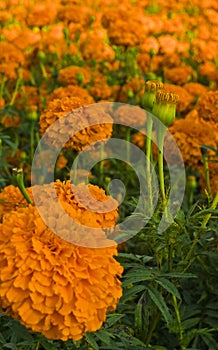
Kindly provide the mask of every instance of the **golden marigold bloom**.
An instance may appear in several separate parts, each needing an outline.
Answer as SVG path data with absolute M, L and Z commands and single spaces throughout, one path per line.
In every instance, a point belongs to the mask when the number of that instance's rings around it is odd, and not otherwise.
M 91 87 L 90 90 L 91 95 L 97 100 L 102 100 L 107 99 L 111 97 L 113 93 L 113 87 L 109 86 L 107 82 L 107 77 L 98 72 L 94 72 L 93 75 L 93 82 Z
M 214 127 L 211 123 L 207 122 L 200 118 L 195 110 L 183 119 L 176 119 L 173 124 L 168 130 L 172 133 L 182 154 L 183 160 L 186 165 L 193 169 L 197 170 L 202 167 L 202 162 L 201 145 L 206 145 L 214 147 L 216 149 L 218 141 L 218 136 L 217 132 Z M 170 152 L 170 147 L 169 143 L 167 148 Z M 173 154 L 172 156 L 172 163 L 173 161 Z
M 27 22 L 28 26 L 39 27 L 48 25 L 52 24 L 55 20 L 57 16 L 57 9 L 58 1 L 50 2 L 49 1 L 42 3 L 44 2 L 33 4 L 31 5 L 30 10 L 27 17 Z
M 0 116 L 0 124 L 4 125 L 6 127 L 19 127 L 20 125 L 20 117 L 18 115 L 14 115 L 10 114 L 11 115 L 6 115 Z
M 89 83 L 91 79 L 91 75 L 88 69 L 88 68 L 81 67 L 77 66 L 69 66 L 65 68 L 64 68 L 59 71 L 59 82 L 64 85 L 78 85 L 85 86 Z
M 54 234 L 43 222 L 36 207 L 30 205 L 25 208 L 20 208 L 4 215 L 3 221 L 0 225 L 0 300 L 1 306 L 8 314 L 17 319 L 25 326 L 33 331 L 43 333 L 47 338 L 65 340 L 69 339 L 80 340 L 85 333 L 95 331 L 101 327 L 106 318 L 106 312 L 115 309 L 118 301 L 122 294 L 121 284 L 117 277 L 122 274 L 123 269 L 113 257 L 118 254 L 116 245 L 105 248 L 86 248 L 70 243 Z M 68 205 L 68 213 L 75 215 L 76 211 L 80 215 L 81 206 L 77 203 L 77 210 L 74 197 L 70 198 L 68 185 L 57 183 L 56 186 L 60 200 Z M 106 240 L 104 232 L 99 228 L 92 240 Z M 106 197 L 97 186 L 92 186 L 93 193 L 101 198 Z M 46 205 L 52 220 L 61 220 L 51 216 L 55 205 L 49 206 L 49 200 Z M 49 189 L 49 185 L 44 185 L 42 191 L 42 199 Z M 62 221 L 63 229 L 67 234 L 68 230 Z M 96 220 L 98 227 L 102 224 Z
M 58 142 L 63 148 L 62 140 L 66 140 L 66 135 L 69 135 L 68 141 L 65 145 L 66 148 L 70 148 L 79 151 L 83 150 L 87 146 L 95 142 L 111 138 L 113 121 L 109 114 L 105 112 L 104 108 L 97 104 L 83 107 L 79 109 L 83 104 L 80 99 L 75 97 L 73 98 L 66 97 L 61 99 L 57 99 L 50 101 L 46 110 L 42 114 L 39 121 L 41 134 L 45 133 L 48 127 L 53 123 L 58 120 L 58 122 L 51 133 L 49 133 L 50 143 L 57 145 Z M 74 125 L 82 130 L 74 134 L 73 129 Z M 96 124 L 86 127 L 89 120 L 92 124 Z M 61 118 L 70 112 L 67 118 Z M 71 122 L 69 128 L 69 120 Z
M 214 122 L 217 126 L 218 128 L 218 90 L 214 91 L 209 91 L 201 96 L 197 104 L 196 105 L 196 110 L 197 110 L 200 117 L 205 120 Z
M 95 102 L 93 98 L 88 92 L 87 90 L 78 86 L 70 85 L 69 85 L 65 87 L 60 87 L 55 89 L 49 96 L 47 100 L 47 103 L 55 99 L 60 99 L 64 97 L 70 97 L 68 98 L 74 97 L 79 98 L 85 106 L 85 104 L 91 104 Z
M 186 83 L 191 80 L 193 74 L 193 70 L 191 66 L 179 66 L 181 67 L 170 68 L 166 68 L 165 71 L 165 79 L 175 84 L 182 85 Z
M 200 75 L 207 78 L 209 80 L 215 82 L 218 80 L 218 69 L 215 64 L 216 63 L 210 62 L 212 61 L 208 61 L 200 65 L 198 70 Z
M 184 112 L 188 110 L 189 110 L 191 104 L 193 99 L 191 95 L 184 89 L 184 87 L 179 86 L 172 84 L 164 84 L 164 89 L 169 92 L 172 92 L 178 95 L 179 97 L 178 104 L 177 102 L 176 110 L 180 112 Z
M 196 102 L 201 95 L 206 93 L 208 89 L 207 87 L 199 83 L 191 82 L 189 83 L 188 83 L 183 86 L 187 92 L 191 95 L 192 95 L 193 101 L 193 103 L 197 103 Z

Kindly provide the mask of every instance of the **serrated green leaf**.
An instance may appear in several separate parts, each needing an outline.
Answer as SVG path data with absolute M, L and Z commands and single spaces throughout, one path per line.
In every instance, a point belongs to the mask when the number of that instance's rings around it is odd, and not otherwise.
M 148 292 L 150 297 L 155 304 L 158 308 L 162 314 L 167 324 L 170 324 L 172 320 L 172 318 L 169 311 L 168 307 L 163 297 L 159 291 L 155 288 L 152 286 L 148 286 Z
M 186 320 L 182 322 L 182 324 L 184 328 L 184 329 L 188 329 L 193 327 L 198 324 L 199 324 L 199 323 L 201 319 L 200 317 L 193 317 L 195 318 L 191 318 Z
M 130 298 L 137 295 L 140 292 L 144 290 L 145 290 L 146 287 L 143 285 L 137 285 L 135 286 L 128 288 L 130 289 L 125 290 L 123 295 L 120 301 L 123 302 L 124 302 Z
M 163 277 L 174 278 L 185 278 L 183 279 L 190 278 L 197 278 L 197 276 L 191 273 L 184 273 L 174 272 L 170 272 L 172 273 L 168 273 L 162 274 Z
M 142 306 L 143 295 L 142 295 L 137 304 L 135 309 L 134 316 L 134 328 L 136 331 L 136 333 L 141 334 L 142 330 L 142 316 L 143 304 Z
M 110 327 L 120 320 L 122 318 L 126 315 L 122 314 L 111 314 L 113 315 L 108 314 L 107 317 L 107 319 L 104 325 L 106 326 L 104 327 L 108 327 L 106 328 Z
M 168 280 L 164 278 L 157 278 L 156 281 L 158 284 L 162 286 L 162 288 L 163 288 L 170 293 L 175 296 L 179 299 L 181 299 L 180 293 L 179 292 L 177 288 L 173 283 Z
M 145 269 L 143 270 L 145 271 L 137 272 L 137 270 L 129 272 L 128 274 L 123 277 L 125 279 L 122 284 L 123 286 L 124 287 L 130 285 L 128 284 L 133 284 L 139 282 L 150 280 L 152 280 L 154 279 L 154 275 L 152 271 L 149 271 Z
M 110 344 L 111 342 L 111 338 L 115 338 L 112 334 L 104 330 L 100 330 L 95 333 L 98 338 L 104 343 L 106 344 Z
M 99 350 L 99 347 L 92 334 L 90 333 L 86 333 L 85 337 L 88 343 L 92 346 L 94 350 Z

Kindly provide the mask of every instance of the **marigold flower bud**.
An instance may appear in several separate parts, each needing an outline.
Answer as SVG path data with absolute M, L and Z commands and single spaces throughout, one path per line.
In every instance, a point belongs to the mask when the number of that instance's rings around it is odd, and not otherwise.
M 156 92 L 156 96 L 154 104 L 153 103 L 152 113 L 167 127 L 173 123 L 175 117 L 176 111 L 176 104 L 178 100 L 179 96 L 177 94 L 170 92 L 168 92 L 163 89 L 159 90 Z
M 145 84 L 145 91 L 142 97 L 142 101 L 141 101 L 143 108 L 148 109 L 152 109 L 156 96 L 156 91 L 162 89 L 163 89 L 163 83 L 158 81 L 147 81 Z

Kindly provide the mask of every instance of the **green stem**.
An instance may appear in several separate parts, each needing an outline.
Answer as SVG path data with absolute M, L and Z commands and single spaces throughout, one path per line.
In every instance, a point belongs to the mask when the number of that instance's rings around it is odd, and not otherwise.
M 151 325 L 151 328 L 150 328 L 148 333 L 146 342 L 146 346 L 149 346 L 150 343 L 152 338 L 153 333 L 155 330 L 158 323 L 160 319 L 160 313 L 154 310 L 153 312 L 154 318 L 153 316 L 153 321 Z
M 182 325 L 181 320 L 179 309 L 176 297 L 175 296 L 175 295 L 172 296 L 173 300 L 173 304 L 176 316 L 178 328 L 179 333 L 179 337 L 181 348 L 181 350 L 185 350 L 185 347 L 182 345 L 183 341 L 183 329 Z
M 22 80 L 21 77 L 18 77 L 16 84 L 15 89 L 12 96 L 11 100 L 9 104 L 10 106 L 14 104 L 14 100 L 15 101 L 19 86 L 20 86 Z
M 17 183 L 19 189 L 26 200 L 29 204 L 32 204 L 33 203 L 28 194 L 24 185 L 23 170 L 21 169 L 13 169 Z
M 157 133 L 158 151 L 158 161 L 159 177 L 160 187 L 162 198 L 163 205 L 163 209 L 165 209 L 166 203 L 166 199 L 165 186 L 164 179 L 163 160 L 163 147 L 164 143 L 165 131 L 167 129 L 160 127 L 157 128 Z
M 210 207 L 211 210 L 215 210 L 218 204 L 218 192 L 217 192 L 215 197 L 214 198 L 212 203 Z M 210 213 L 206 215 L 203 221 L 201 226 L 202 228 L 206 228 L 206 226 L 212 214 Z
M 202 153 L 203 163 L 204 168 L 205 176 L 206 185 L 209 197 L 210 202 L 212 198 L 211 190 L 210 181 L 209 171 L 208 162 L 208 156 L 206 152 L 206 154 Z
M 131 128 L 128 128 L 126 134 L 126 160 L 129 164 L 130 160 L 130 144 L 131 132 Z
M 76 156 L 75 160 L 74 158 L 73 167 L 73 184 L 76 185 L 77 170 L 78 162 L 78 156 Z
M 104 144 L 100 145 L 100 151 L 99 149 L 100 155 L 100 164 L 99 168 L 100 174 L 100 185 L 103 185 L 104 168 L 103 157 L 104 159 L 103 153 L 104 155 Z
M 33 122 L 31 122 L 30 129 L 30 153 L 31 161 L 33 160 L 34 152 L 34 127 L 35 123 Z
M 151 160 L 151 156 L 152 138 L 152 129 L 153 123 L 152 119 L 148 117 L 147 124 L 147 129 L 146 148 L 146 154 L 147 158 L 146 167 L 146 174 L 147 178 L 148 194 L 150 211 L 152 212 L 153 210 L 152 190 L 151 181 L 151 166 L 150 168 Z
M 42 72 L 43 78 L 47 79 L 47 72 L 46 72 L 44 64 L 41 62 L 40 63 L 40 68 Z
M 3 93 L 5 85 L 5 73 L 4 72 L 0 75 L 2 75 L 2 79 L 0 87 L 0 98 L 4 97 L 3 96 Z
M 36 347 L 35 350 L 38 350 L 39 349 L 40 341 L 37 341 Z

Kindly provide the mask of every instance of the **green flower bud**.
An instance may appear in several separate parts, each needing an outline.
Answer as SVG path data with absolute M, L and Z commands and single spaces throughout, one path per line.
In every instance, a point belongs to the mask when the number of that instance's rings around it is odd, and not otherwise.
M 143 108 L 150 110 L 152 110 L 153 105 L 156 98 L 156 91 L 160 89 L 163 89 L 163 83 L 158 81 L 147 81 L 145 84 L 145 91 L 142 97 L 141 103 Z
M 187 177 L 187 187 L 188 189 L 193 191 L 194 190 L 197 188 L 197 184 L 196 177 L 192 175 L 191 175 Z
M 162 89 L 156 92 L 156 96 L 154 104 L 153 103 L 152 113 L 167 127 L 172 124 L 175 118 L 176 110 L 176 104 L 178 100 L 179 96 L 174 93 L 165 91 L 166 90 Z
M 83 80 L 84 82 L 84 77 L 83 73 L 78 73 L 76 77 L 79 84 L 82 84 Z

